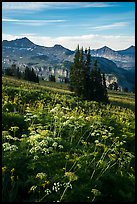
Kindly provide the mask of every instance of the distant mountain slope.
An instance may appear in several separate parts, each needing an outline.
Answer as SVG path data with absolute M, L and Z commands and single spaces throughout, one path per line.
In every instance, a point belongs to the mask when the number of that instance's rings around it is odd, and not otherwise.
M 131 46 L 128 48 L 124 50 L 122 50 L 116 51 L 120 54 L 123 55 L 127 55 L 133 57 L 135 56 L 135 46 L 131 45 L 133 46 Z
M 118 84 L 122 87 L 124 87 L 122 88 L 128 87 L 129 91 L 131 91 L 135 83 L 135 69 L 128 70 L 121 68 L 117 67 L 117 65 L 112 61 L 102 57 L 92 57 L 91 60 L 92 58 L 91 63 L 93 67 L 93 65 L 95 60 L 97 60 L 97 65 L 99 69 L 100 67 L 101 72 L 102 72 L 108 75 L 110 74 L 115 78 L 116 76 Z
M 72 61 L 73 57 L 71 57 L 74 53 L 75 52 L 68 49 L 67 49 L 60 45 L 55 45 L 54 47 L 50 47 L 40 46 L 35 44 L 28 39 L 26 38 L 23 38 L 19 39 L 10 41 L 4 40 L 2 43 L 2 50 L 3 58 L 7 58 L 11 60 L 20 62 L 21 63 L 29 63 L 29 59 L 31 61 L 39 58 L 39 62 L 40 61 L 42 57 L 44 61 L 45 61 L 44 57 L 44 55 L 47 61 L 47 64 L 61 63 L 64 61 L 68 60 Z M 41 61 L 40 66 L 43 65 L 44 65 L 45 62 L 42 63 Z
M 47 77 L 46 75 L 50 73 L 49 70 L 52 70 L 52 73 L 55 73 L 54 68 L 59 74 L 62 72 L 56 70 L 65 69 L 69 70 L 75 54 L 75 51 L 72 51 L 66 48 L 61 45 L 55 45 L 52 47 L 39 46 L 30 41 L 28 38 L 25 37 L 23 38 L 10 41 L 4 40 L 2 43 L 2 64 L 4 68 L 11 66 L 11 64 L 15 63 L 22 69 L 27 65 L 33 67 L 37 72 L 40 76 Z M 98 62 L 98 67 L 106 74 L 111 74 L 117 77 L 119 84 L 122 86 L 128 85 L 126 86 L 130 88 L 134 85 L 135 63 L 135 48 L 136 47 L 132 46 L 125 50 L 115 51 L 106 46 L 95 50 L 91 50 L 91 64 L 92 68 L 96 58 Z
M 95 50 L 96 49 L 91 50 L 91 54 L 92 56 L 103 57 L 113 61 L 114 62 L 115 62 L 118 67 L 126 69 L 135 69 L 135 46 L 132 46 L 126 49 L 127 50 L 123 50 L 117 51 L 113 50 L 106 46 L 103 47 Z

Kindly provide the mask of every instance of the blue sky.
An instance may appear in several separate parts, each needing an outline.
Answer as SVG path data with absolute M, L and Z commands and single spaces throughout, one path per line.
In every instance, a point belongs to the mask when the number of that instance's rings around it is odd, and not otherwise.
M 135 45 L 135 2 L 2 2 L 2 34 L 3 40 L 12 40 L 18 38 L 24 37 L 28 37 L 32 41 L 37 44 L 42 45 L 49 47 L 53 46 L 56 44 L 60 44 L 65 47 L 74 50 L 78 44 L 84 48 L 89 47 L 92 49 L 96 49 L 106 45 L 115 50 L 125 49 L 131 45 Z

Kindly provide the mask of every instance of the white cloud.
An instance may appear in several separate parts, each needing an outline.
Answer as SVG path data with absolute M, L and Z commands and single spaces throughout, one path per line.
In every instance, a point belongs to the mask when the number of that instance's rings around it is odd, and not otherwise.
M 2 9 L 7 10 L 34 10 L 51 9 L 56 9 L 75 8 L 90 8 L 104 7 L 108 7 L 117 6 L 117 3 L 113 2 L 114 3 L 110 2 L 2 2 Z
M 47 7 L 49 5 L 45 6 L 47 5 L 43 3 L 45 2 L 2 2 L 2 9 L 5 10 L 39 10 Z
M 93 2 L 95 3 L 91 2 L 93 3 L 89 2 L 91 3 L 87 2 L 83 7 L 87 8 L 85 7 L 89 8 L 90 7 L 96 8 L 95 7 L 97 8 L 108 7 L 119 6 L 115 3 L 108 2 L 110 3 L 106 2 Z
M 27 25 L 31 26 L 29 25 L 35 26 L 39 26 L 52 23 L 59 23 L 67 21 L 65 20 L 59 20 L 61 19 L 52 20 L 54 19 L 50 20 L 26 20 L 14 19 L 4 18 L 3 17 L 2 22 L 13 22 L 17 24 L 22 24 Z
M 108 24 L 110 25 L 105 25 L 94 27 L 93 28 L 93 29 L 98 30 L 102 30 L 115 29 L 122 27 L 124 27 L 130 24 L 127 22 L 116 22 L 118 23 Z
M 20 20 L 16 19 L 7 19 L 3 18 L 2 21 L 3 22 L 18 22 Z
M 75 50 L 78 44 L 79 44 L 80 47 L 88 48 L 89 47 L 92 49 L 96 49 L 102 47 L 106 45 L 112 49 L 117 50 L 125 49 L 132 45 L 135 45 L 135 37 L 133 36 L 129 36 L 123 35 L 125 36 L 116 35 L 118 36 L 110 35 L 90 35 L 72 36 L 53 37 L 43 36 L 38 36 L 29 34 L 23 35 L 25 34 L 15 35 L 17 36 L 4 34 L 2 36 L 3 41 L 4 40 L 12 40 L 23 37 L 27 37 L 33 42 L 36 44 L 48 47 L 51 47 L 55 45 L 56 44 L 60 44 L 65 47 L 72 50 Z

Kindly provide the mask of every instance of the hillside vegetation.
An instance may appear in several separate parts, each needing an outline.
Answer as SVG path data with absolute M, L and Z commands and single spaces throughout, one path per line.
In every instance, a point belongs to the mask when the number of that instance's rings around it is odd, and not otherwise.
M 43 81 L 38 84 L 3 76 L 2 81 L 2 176 L 2 198 L 4 202 L 82 202 L 105 201 L 134 201 L 135 197 L 135 131 L 134 94 L 113 92 L 108 92 L 110 104 L 97 103 L 99 102 L 82 100 L 67 89 L 67 85 L 55 83 L 43 82 Z

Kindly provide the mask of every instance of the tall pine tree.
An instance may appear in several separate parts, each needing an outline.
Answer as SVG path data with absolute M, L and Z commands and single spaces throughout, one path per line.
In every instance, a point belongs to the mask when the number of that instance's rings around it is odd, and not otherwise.
M 84 84 L 84 98 L 89 99 L 90 99 L 90 73 L 91 61 L 90 46 L 88 50 L 86 48 L 85 51 L 85 56 L 86 54 L 85 59 L 84 74 L 84 79 L 85 77 Z
M 79 62 L 79 68 L 78 66 L 79 72 L 78 80 L 79 90 L 79 95 L 83 98 L 84 98 L 85 86 L 85 66 L 84 61 L 83 50 L 83 46 L 80 50 L 80 54 L 79 59 L 80 57 Z
M 75 53 L 74 60 L 74 61 L 71 66 L 70 73 L 70 90 L 75 92 L 75 93 L 79 95 L 79 80 L 78 76 L 79 78 L 79 71 L 80 73 L 79 68 L 80 62 L 79 64 L 80 59 L 80 55 L 79 44 L 78 46 Z
M 70 89 L 75 92 L 79 97 L 80 95 L 83 99 L 92 100 L 106 102 L 108 102 L 107 90 L 106 86 L 105 75 L 101 75 L 100 69 L 98 69 L 97 64 L 97 60 L 95 60 L 93 68 L 91 70 L 91 59 L 90 48 L 85 50 L 85 54 L 83 53 L 83 49 L 82 47 L 79 51 L 79 45 L 74 56 L 74 61 L 71 67 L 70 72 Z
M 109 102 L 108 97 L 107 89 L 106 82 L 105 74 L 103 73 L 102 79 L 103 89 L 103 94 L 102 101 L 106 102 L 107 104 Z
M 93 100 L 97 101 L 108 102 L 107 89 L 106 84 L 105 77 L 104 73 L 102 76 L 100 70 L 97 66 L 97 60 L 95 60 L 93 69 L 91 70 L 90 79 L 90 97 L 91 95 L 90 99 Z
M 29 81 L 33 81 L 34 82 L 39 83 L 39 81 L 38 74 L 37 76 L 33 68 L 31 70 L 28 66 L 27 68 L 26 66 L 24 74 L 24 79 Z

